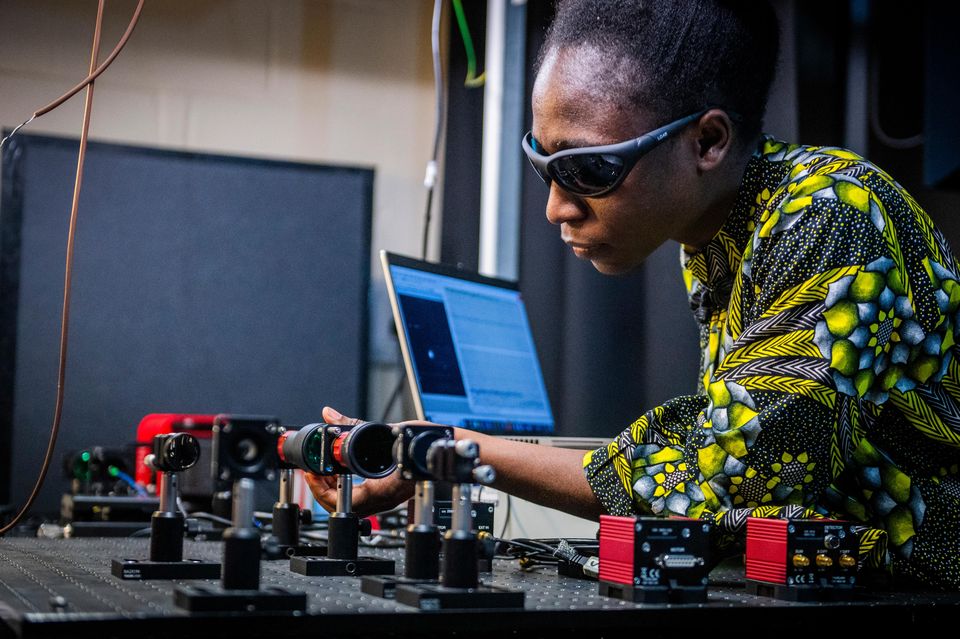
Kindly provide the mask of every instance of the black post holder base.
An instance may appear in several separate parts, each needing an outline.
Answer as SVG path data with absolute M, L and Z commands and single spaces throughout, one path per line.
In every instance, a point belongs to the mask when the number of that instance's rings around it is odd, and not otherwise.
M 329 547 L 325 544 L 302 543 L 296 546 L 281 546 L 287 557 L 301 556 L 322 557 L 326 557 Z
M 227 590 L 218 586 L 211 587 L 181 586 L 174 589 L 174 602 L 176 606 L 191 612 L 304 612 L 307 607 L 307 597 L 305 593 L 271 587 L 257 590 Z
M 676 585 L 668 586 L 655 586 L 641 587 L 609 582 L 599 582 L 599 594 L 608 597 L 638 603 L 707 603 L 707 589 L 706 585 L 696 586 Z
M 416 585 L 398 585 L 395 589 L 395 601 L 424 610 L 479 609 L 520 609 L 524 608 L 525 592 L 481 585 L 474 588 L 448 588 L 436 583 L 425 583 Z
M 415 579 L 403 576 L 382 575 L 380 576 L 366 576 L 361 579 L 361 591 L 364 593 L 386 599 L 395 599 L 395 595 L 397 586 L 429 584 L 439 584 L 438 580 Z
M 186 579 L 219 579 L 221 575 L 221 563 L 189 559 L 169 562 L 129 559 L 112 559 L 111 571 L 114 576 L 126 580 L 145 580 Z
M 354 559 L 333 559 L 325 557 L 293 556 L 290 560 L 290 571 L 307 576 L 353 576 L 395 574 L 395 564 L 393 560 L 365 557 L 361 557 Z
M 295 556 L 309 556 L 322 557 L 327 555 L 328 547 L 324 544 L 318 544 L 306 543 L 293 546 L 289 545 L 271 545 L 269 541 L 263 547 L 262 558 L 266 560 L 286 560 Z

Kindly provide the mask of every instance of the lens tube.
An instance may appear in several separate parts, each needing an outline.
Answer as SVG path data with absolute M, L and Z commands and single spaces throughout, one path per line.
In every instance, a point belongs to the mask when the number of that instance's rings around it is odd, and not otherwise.
M 307 471 L 317 474 L 324 474 L 322 454 L 323 440 L 325 424 L 317 423 L 305 426 L 299 430 L 286 432 L 281 435 L 278 445 L 278 452 L 281 459 L 287 463 Z
M 392 473 L 396 466 L 392 453 L 394 438 L 391 428 L 385 424 L 373 422 L 366 422 L 355 426 L 337 436 L 332 445 L 333 458 L 352 473 L 363 477 L 372 478 L 384 477 Z
M 390 474 L 396 467 L 393 457 L 394 436 L 391 428 L 383 423 L 366 422 L 353 426 L 340 426 L 318 423 L 305 426 L 297 431 L 288 431 L 281 435 L 277 448 L 281 461 L 312 473 L 321 475 L 354 474 L 369 478 L 379 478 Z

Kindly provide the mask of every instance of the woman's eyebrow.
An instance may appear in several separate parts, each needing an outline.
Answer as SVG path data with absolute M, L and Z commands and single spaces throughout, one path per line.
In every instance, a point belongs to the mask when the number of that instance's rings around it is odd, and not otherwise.
M 566 138 L 558 140 L 548 145 L 544 143 L 541 139 L 534 136 L 537 146 L 544 154 L 549 155 L 563 150 L 594 146 L 598 146 L 595 142 L 577 138 Z M 549 146 L 550 151 L 547 151 Z

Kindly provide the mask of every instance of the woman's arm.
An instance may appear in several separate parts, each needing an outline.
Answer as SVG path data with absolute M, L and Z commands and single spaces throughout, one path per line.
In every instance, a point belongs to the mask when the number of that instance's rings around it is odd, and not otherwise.
M 455 439 L 471 439 L 479 444 L 481 463 L 492 465 L 497 475 L 493 487 L 526 500 L 588 519 L 597 519 L 603 510 L 584 477 L 582 460 L 585 451 L 549 447 L 508 440 L 457 428 L 455 432 Z M 411 498 L 413 494 L 413 482 L 401 480 L 397 472 L 383 479 L 369 479 L 354 488 L 352 508 L 360 515 L 374 514 L 391 508 Z M 318 502 L 328 510 L 334 511 L 336 503 L 336 478 L 305 473 L 306 480 Z M 358 420 L 345 417 L 329 407 L 322 412 L 327 424 L 354 425 Z M 411 422 L 412 425 L 425 425 L 425 422 Z

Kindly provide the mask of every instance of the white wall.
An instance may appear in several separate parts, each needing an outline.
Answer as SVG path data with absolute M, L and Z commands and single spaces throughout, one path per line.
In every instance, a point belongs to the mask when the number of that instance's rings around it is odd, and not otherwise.
M 133 37 L 111 68 L 96 82 L 90 138 L 94 140 L 249 156 L 373 167 L 375 172 L 372 248 L 419 255 L 425 192 L 422 182 L 434 125 L 430 36 L 431 0 L 149 0 Z M 0 0 L 0 127 L 12 128 L 86 75 L 97 7 L 97 0 Z M 388 330 L 389 314 L 378 265 L 371 261 L 373 332 L 370 405 L 376 419 L 396 378 L 397 354 Z M 57 110 L 31 124 L 23 131 L 79 137 L 83 93 Z M 100 60 L 108 54 L 123 31 L 136 4 L 135 0 L 108 0 Z M 434 246 L 440 221 L 435 216 Z

